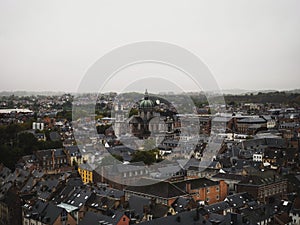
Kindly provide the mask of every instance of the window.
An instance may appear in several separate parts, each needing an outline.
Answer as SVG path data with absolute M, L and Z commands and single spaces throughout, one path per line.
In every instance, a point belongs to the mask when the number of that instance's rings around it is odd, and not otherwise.
M 207 188 L 206 191 L 208 194 L 210 192 L 209 188 Z
M 208 198 L 206 198 L 206 201 L 209 202 L 211 200 Z

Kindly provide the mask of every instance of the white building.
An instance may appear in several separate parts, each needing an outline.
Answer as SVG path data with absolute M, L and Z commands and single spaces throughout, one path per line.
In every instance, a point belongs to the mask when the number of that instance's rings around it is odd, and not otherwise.
M 263 157 L 263 153 L 254 153 L 253 156 L 253 161 L 258 162 L 262 162 Z
M 32 129 L 35 130 L 44 130 L 44 123 L 33 122 L 32 125 Z

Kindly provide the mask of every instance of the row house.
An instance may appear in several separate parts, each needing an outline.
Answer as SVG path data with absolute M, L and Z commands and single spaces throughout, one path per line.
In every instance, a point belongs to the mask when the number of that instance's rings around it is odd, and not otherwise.
M 266 129 L 267 129 L 267 122 L 265 119 L 261 118 L 247 117 L 249 118 L 245 118 L 237 120 L 237 131 L 240 133 L 247 134 L 251 134 L 251 135 L 255 134 L 257 130 Z
M 148 169 L 143 162 L 135 162 L 137 163 L 123 164 L 117 164 L 104 166 L 100 166 L 95 169 L 93 175 L 93 183 L 97 182 L 106 183 L 110 186 L 117 189 L 123 189 L 126 185 L 138 182 L 141 178 L 145 177 L 149 177 L 149 171 Z
M 286 179 L 282 179 L 274 175 L 273 177 L 269 177 L 251 176 L 245 177 L 245 179 L 238 183 L 237 186 L 237 192 L 246 192 L 250 194 L 259 201 L 264 203 L 268 202 L 271 197 L 279 196 L 282 197 L 287 193 L 287 181 Z
M 224 182 L 224 180 L 217 181 L 213 181 L 209 179 L 205 178 L 199 178 L 197 179 L 191 179 L 173 183 L 175 185 L 182 190 L 183 190 L 191 196 L 195 201 L 199 202 L 203 202 L 209 205 L 220 201 L 223 201 L 226 197 L 228 193 L 228 187 L 227 183 Z

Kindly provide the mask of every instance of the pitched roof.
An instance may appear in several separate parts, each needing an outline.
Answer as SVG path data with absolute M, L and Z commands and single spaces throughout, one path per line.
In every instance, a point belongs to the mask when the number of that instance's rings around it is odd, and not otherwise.
M 219 173 L 211 177 L 214 178 L 225 179 L 229 180 L 233 180 L 240 181 L 244 179 L 244 177 L 245 176 L 236 174 L 224 173 Z
M 244 178 L 238 185 L 255 185 L 259 186 L 263 185 L 267 185 L 280 181 L 284 180 L 276 176 L 269 176 L 263 177 L 255 175 L 251 175 Z
M 220 202 L 219 202 L 209 205 L 205 206 L 205 210 L 206 209 L 208 213 L 219 213 L 229 208 L 230 208 L 230 206 L 228 202 L 224 201 Z
M 134 210 L 135 214 L 139 215 L 139 216 L 141 219 L 144 213 L 144 207 L 146 206 L 150 206 L 151 202 L 151 200 L 147 198 L 139 196 L 133 196 L 135 195 L 131 196 L 130 196 L 128 200 L 130 210 Z
M 248 194 L 249 193 L 243 192 L 245 193 L 240 193 L 232 195 L 228 195 L 225 199 L 224 202 L 227 202 L 231 207 L 236 208 L 240 208 L 244 206 L 250 202 L 252 202 L 254 201 L 253 197 Z
M 178 197 L 187 195 L 187 193 L 182 190 L 175 185 L 169 182 L 164 181 L 160 181 L 149 185 L 143 186 L 129 186 L 125 189 L 125 193 L 127 191 L 145 194 L 146 195 L 158 197 L 165 198 L 165 199 Z M 144 180 L 145 180 L 145 183 L 147 183 L 147 179 L 142 179 L 140 182 L 142 185 L 143 181 Z
M 50 225 L 54 224 L 55 220 L 64 212 L 64 209 L 55 205 L 54 204 L 50 202 L 48 203 L 39 200 L 29 209 L 25 208 L 24 213 L 25 211 L 25 215 L 27 218 L 31 218 L 35 220 L 40 221 L 46 224 L 50 224 Z
M 95 167 L 97 167 L 93 164 L 87 163 L 83 163 L 79 165 L 79 168 L 82 170 L 91 171 L 95 170 Z
M 108 224 L 106 225 L 116 225 L 124 215 L 124 213 L 122 212 L 117 212 L 112 216 L 107 216 L 99 213 L 89 212 L 90 211 L 86 212 L 85 217 L 79 223 L 79 225 L 85 225 L 100 224 L 100 221 L 104 222 L 102 223 L 107 222 Z
M 246 118 L 238 120 L 237 123 L 254 123 L 252 124 L 259 123 L 266 123 L 267 121 L 265 119 L 261 118 L 256 118 L 248 117 L 250 118 Z
M 186 190 L 186 186 L 188 182 L 189 183 L 191 184 L 191 189 L 195 189 L 207 187 L 218 185 L 219 185 L 219 182 L 210 180 L 206 178 L 198 178 L 196 179 L 191 179 L 177 182 L 173 183 L 176 186 L 182 190 Z
M 197 210 L 191 210 L 193 211 L 188 211 L 176 214 L 176 215 L 164 217 L 148 221 L 140 223 L 140 225 L 167 225 L 165 224 L 172 225 L 185 225 L 189 224 L 206 225 L 212 225 L 212 223 L 204 218 L 200 211 L 197 217 Z
M 67 198 L 66 198 L 64 203 L 66 203 L 68 204 L 79 208 L 85 205 L 85 204 L 90 197 L 92 193 L 91 191 L 85 189 L 77 188 L 72 194 L 72 195 Z
M 51 203 L 49 203 L 45 209 L 40 215 L 42 217 L 41 221 L 44 223 L 49 224 L 54 224 L 55 220 L 59 217 L 64 210 L 63 208 L 58 207 L 55 205 Z

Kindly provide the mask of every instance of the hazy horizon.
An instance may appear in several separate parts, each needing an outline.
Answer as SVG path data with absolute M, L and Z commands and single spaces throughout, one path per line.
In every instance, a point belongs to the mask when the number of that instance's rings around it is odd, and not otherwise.
M 300 92 L 300 88 L 296 89 L 281 89 L 283 90 L 275 89 L 263 89 L 255 90 L 235 89 L 230 89 L 218 90 L 215 92 L 220 92 L 226 95 L 226 94 L 233 95 L 246 94 L 263 92 L 264 93 L 276 91 L 283 92 L 294 92 L 292 91 Z M 23 93 L 23 92 L 29 95 L 34 94 L 32 95 L 39 94 L 44 95 L 48 93 L 57 95 L 64 94 L 99 94 L 99 92 L 78 92 L 58 91 L 53 91 L 47 90 L 43 91 L 25 90 L 17 90 L 13 91 L 0 91 L 0 95 L 4 96 L 4 93 L 13 94 Z M 169 94 L 196 93 L 202 93 L 198 91 L 177 92 L 175 91 L 163 91 L 157 92 L 149 90 L 148 89 L 149 94 Z M 124 92 L 122 92 L 114 91 L 113 90 L 109 92 L 101 92 L 102 94 L 115 93 L 119 94 L 124 93 L 143 93 L 146 91 L 144 90 L 135 90 Z M 207 93 L 212 93 L 215 91 L 209 91 Z
M 147 40 L 162 41 L 180 46 L 196 54 L 208 67 L 214 76 L 217 83 L 222 90 L 237 89 L 258 91 L 263 90 L 288 90 L 299 89 L 300 53 L 300 1 L 294 0 L 281 1 L 277 0 L 256 0 L 250 1 L 230 0 L 225 2 L 201 1 L 175 1 L 171 0 L 146 2 L 137 0 L 120 2 L 114 2 L 101 0 L 93 1 L 58 1 L 42 2 L 35 0 L 23 1 L 19 0 L 7 1 L 0 1 L 0 72 L 1 76 L 0 91 L 30 91 L 45 92 L 50 91 L 75 93 L 86 72 L 97 60 L 113 49 L 130 43 Z M 126 83 L 126 77 L 133 73 L 150 74 L 153 70 L 139 68 L 123 71 L 117 81 L 107 88 L 119 92 L 131 84 Z M 170 80 L 175 84 L 179 83 L 185 85 L 184 90 L 192 92 L 197 91 L 182 79 L 173 79 L 172 71 L 165 68 L 158 68 L 153 72 L 170 74 Z M 172 85 L 159 82 L 150 82 L 146 88 L 155 91 L 173 89 Z M 145 88 L 141 80 L 141 91 Z

